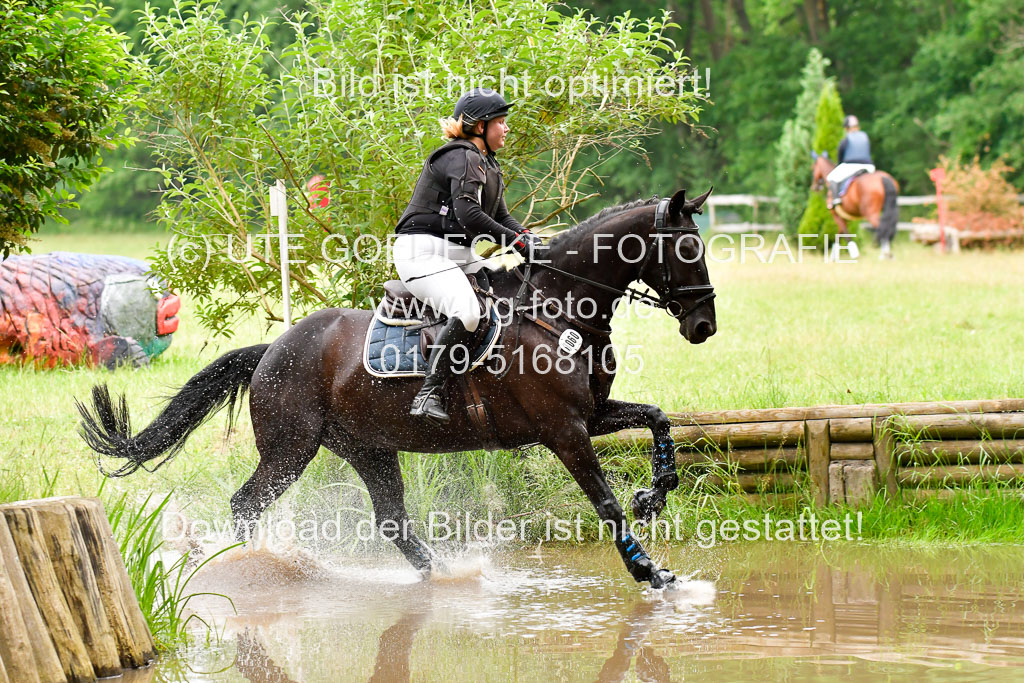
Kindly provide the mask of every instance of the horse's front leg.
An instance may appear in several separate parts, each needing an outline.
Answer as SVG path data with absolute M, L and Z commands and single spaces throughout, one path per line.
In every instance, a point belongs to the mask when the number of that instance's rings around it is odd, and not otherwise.
M 579 422 L 571 425 L 556 434 L 548 435 L 543 441 L 544 445 L 554 451 L 586 495 L 597 512 L 603 526 L 611 531 L 617 549 L 622 557 L 627 570 L 637 582 L 649 581 L 653 588 L 662 588 L 676 580 L 671 571 L 657 567 L 628 527 L 624 513 L 606 480 L 584 424 Z
M 679 481 L 676 465 L 674 444 L 670 431 L 671 423 L 665 412 L 655 405 L 624 402 L 616 400 L 606 400 L 598 406 L 594 416 L 590 419 L 589 430 L 591 436 L 597 436 L 625 429 L 647 426 L 651 429 L 653 437 L 652 460 L 652 483 L 650 489 L 639 489 L 634 494 L 631 505 L 635 519 L 646 520 L 655 518 L 665 508 L 668 492 L 678 487 Z
M 837 234 L 847 234 L 848 232 L 847 221 L 835 210 L 837 209 L 832 209 L 831 212 L 833 218 L 836 223 L 837 227 Z

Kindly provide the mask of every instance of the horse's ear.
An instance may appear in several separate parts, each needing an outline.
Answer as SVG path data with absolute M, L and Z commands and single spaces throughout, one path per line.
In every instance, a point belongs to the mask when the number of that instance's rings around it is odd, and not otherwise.
M 818 154 L 813 150 L 812 149 L 811 154 L 812 160 L 817 160 L 818 156 Z
M 829 154 L 827 150 L 826 150 L 821 153 L 821 156 L 827 159 L 830 159 Z
M 708 191 L 691 200 L 687 201 L 684 208 L 691 213 L 701 213 L 701 208 L 713 190 L 713 185 Z
M 674 216 L 678 216 L 682 210 L 686 202 L 685 194 L 687 190 L 681 189 L 674 194 L 670 201 L 669 208 L 669 215 Z

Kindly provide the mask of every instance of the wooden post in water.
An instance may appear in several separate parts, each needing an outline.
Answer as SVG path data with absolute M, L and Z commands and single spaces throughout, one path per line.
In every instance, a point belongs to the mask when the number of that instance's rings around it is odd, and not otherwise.
M 120 674 L 123 668 L 143 666 L 155 657 L 155 648 L 99 500 L 63 497 L 0 505 L 0 642 L 0 680 L 48 683 L 87 681 Z

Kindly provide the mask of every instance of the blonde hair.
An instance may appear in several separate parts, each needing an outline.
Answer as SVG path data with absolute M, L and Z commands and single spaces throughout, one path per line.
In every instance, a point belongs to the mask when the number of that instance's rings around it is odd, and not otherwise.
M 450 139 L 454 139 L 459 138 L 464 139 L 468 139 L 463 127 L 463 115 L 460 115 L 458 119 L 447 117 L 439 119 L 439 123 L 441 127 L 443 135 Z

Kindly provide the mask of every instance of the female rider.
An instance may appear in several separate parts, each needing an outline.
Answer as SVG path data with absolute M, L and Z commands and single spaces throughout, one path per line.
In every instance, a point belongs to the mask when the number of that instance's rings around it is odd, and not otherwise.
M 453 373 L 454 358 L 468 357 L 468 346 L 483 314 L 466 275 L 489 267 L 471 246 L 480 237 L 511 246 L 529 260 L 541 239 L 517 222 L 507 211 L 501 170 L 494 153 L 503 147 L 509 128 L 505 120 L 511 105 L 494 90 L 475 88 L 465 93 L 456 103 L 452 117 L 439 120 L 448 142 L 428 155 L 408 206 L 397 224 L 393 253 L 397 274 L 413 295 L 448 318 L 431 347 L 424 384 L 412 403 L 411 414 L 441 425 L 450 421 L 441 399 L 443 387 Z M 451 351 L 462 345 L 461 354 Z

